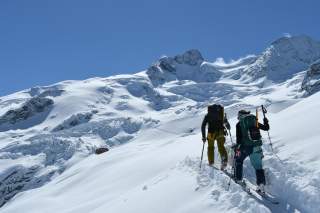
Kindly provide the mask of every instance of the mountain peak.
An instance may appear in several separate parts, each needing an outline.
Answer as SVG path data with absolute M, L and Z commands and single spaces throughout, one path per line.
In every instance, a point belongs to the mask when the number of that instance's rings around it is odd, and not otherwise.
M 245 74 L 251 78 L 256 79 L 263 77 L 265 77 L 275 82 L 281 82 L 286 80 L 290 78 L 298 72 L 305 70 L 315 61 L 320 58 L 320 42 L 314 40 L 310 37 L 305 35 L 299 35 L 301 36 L 282 37 L 272 42 L 270 46 L 261 54 L 254 64 L 245 69 L 243 74 Z
M 204 59 L 199 50 L 191 49 L 180 55 L 177 55 L 173 57 L 163 56 L 155 63 L 147 69 L 147 74 L 154 86 L 157 86 L 165 83 L 166 82 L 177 80 L 191 80 L 197 82 L 208 82 L 217 80 L 221 75 L 221 73 L 213 67 L 207 65 L 203 65 Z

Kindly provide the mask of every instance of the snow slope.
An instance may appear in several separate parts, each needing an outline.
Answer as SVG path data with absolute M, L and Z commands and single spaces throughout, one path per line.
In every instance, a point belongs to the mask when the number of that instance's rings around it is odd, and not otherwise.
M 301 128 L 299 122 L 304 123 L 311 121 L 314 113 L 319 113 L 319 103 L 320 93 L 305 100 L 279 113 L 272 115 L 271 120 L 273 128 L 271 132 L 276 151 L 284 162 L 283 166 L 271 152 L 266 140 L 264 147 L 266 157 L 265 166 L 269 171 L 270 191 L 281 198 L 281 205 L 274 206 L 262 201 L 258 201 L 250 197 L 236 185 L 232 183 L 230 189 L 226 191 L 228 178 L 220 172 L 206 166 L 203 170 L 199 170 L 199 159 L 201 148 L 200 135 L 198 131 L 194 133 L 188 133 L 188 128 L 198 128 L 201 121 L 201 116 L 192 116 L 174 119 L 163 126 L 145 131 L 132 142 L 112 150 L 112 152 L 99 156 L 91 156 L 73 166 L 48 184 L 41 188 L 22 193 L 3 208 L 1 212 L 151 212 L 210 212 L 214 211 L 233 212 L 284 212 L 296 210 L 302 212 L 318 212 L 320 186 L 318 177 L 320 172 L 319 155 L 318 150 L 312 148 L 319 140 L 319 126 L 311 125 L 309 130 L 304 131 L 306 137 L 300 138 L 291 130 Z M 254 176 L 250 170 L 248 161 L 246 166 L 249 171 L 245 174 L 252 182 Z M 174 130 L 179 134 L 173 134 L 162 130 Z M 286 129 L 279 128 L 285 123 Z M 282 167 L 289 169 L 285 172 Z M 306 142 L 302 146 L 302 140 Z
M 277 40 L 259 56 L 250 56 L 228 63 L 222 61 L 206 62 L 198 50 L 190 50 L 183 54 L 172 57 L 163 57 L 145 71 L 132 75 L 121 75 L 104 78 L 94 78 L 81 81 L 66 81 L 43 87 L 36 87 L 0 98 L 0 182 L 0 212 L 194 212 L 198 211 L 207 212 L 217 211 L 232 212 L 318 212 L 319 198 L 319 151 L 314 148 L 320 136 L 315 117 L 318 112 L 319 93 L 309 96 L 302 88 L 302 84 L 310 73 L 305 71 L 316 59 L 320 50 L 317 42 L 306 36 L 299 36 Z M 200 153 L 202 146 L 199 128 L 207 106 L 212 103 L 222 103 L 234 127 L 236 122 L 235 115 L 239 109 L 253 110 L 262 104 L 268 107 L 271 125 L 271 134 L 276 154 L 272 153 L 265 133 L 264 158 L 268 176 L 268 191 L 279 197 L 281 204 L 276 207 L 262 200 L 248 196 L 241 188 L 234 184 L 227 190 L 228 178 L 219 171 L 215 171 L 204 164 L 203 170 L 199 169 Z M 250 183 L 255 183 L 255 174 L 248 161 L 245 162 L 245 176 Z M 101 155 L 93 155 L 95 148 L 107 145 L 110 151 Z M 35 100 L 46 100 L 50 107 L 34 106 L 26 103 L 39 103 Z M 276 54 L 265 56 L 268 51 Z M 232 135 L 236 135 L 233 128 Z

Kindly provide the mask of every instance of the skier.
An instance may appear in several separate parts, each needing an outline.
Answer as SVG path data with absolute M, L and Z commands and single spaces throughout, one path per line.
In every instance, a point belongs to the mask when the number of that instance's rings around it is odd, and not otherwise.
M 264 118 L 264 124 L 259 123 L 257 117 L 249 112 L 251 111 L 240 110 L 238 113 L 238 119 L 239 121 L 236 126 L 236 135 L 237 143 L 234 148 L 235 152 L 235 178 L 238 183 L 243 184 L 245 183 L 242 181 L 243 173 L 243 163 L 247 156 L 249 156 L 251 163 L 255 170 L 256 174 L 257 192 L 261 193 L 265 193 L 264 187 L 266 182 L 265 181 L 265 176 L 264 171 L 262 165 L 263 152 L 261 147 L 262 145 L 262 138 L 260 133 L 260 129 L 266 131 L 270 130 L 269 123 L 267 118 Z
M 230 129 L 230 125 L 224 113 L 224 109 L 222 105 L 215 104 L 213 105 L 208 106 L 208 112 L 205 116 L 203 120 L 201 128 L 202 132 L 202 140 L 204 144 L 208 139 L 208 148 L 207 152 L 208 156 L 208 161 L 210 166 L 213 166 L 214 162 L 214 146 L 215 140 L 217 141 L 218 149 L 221 159 L 221 170 L 224 170 L 226 168 L 228 160 L 227 152 L 224 146 L 225 140 L 225 135 L 227 135 L 227 129 L 231 130 Z M 206 126 L 208 123 L 208 134 L 206 139 Z

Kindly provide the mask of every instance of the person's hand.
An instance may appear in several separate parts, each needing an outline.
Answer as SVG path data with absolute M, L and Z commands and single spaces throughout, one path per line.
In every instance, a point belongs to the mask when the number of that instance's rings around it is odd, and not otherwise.
M 266 118 L 263 119 L 264 123 L 265 124 L 266 124 L 270 121 Z
M 228 134 L 228 133 L 227 129 L 224 129 L 224 136 L 227 136 Z
M 206 138 L 202 138 L 203 143 L 207 142 L 206 141 Z
M 241 155 L 241 151 L 238 147 L 235 151 L 235 155 L 236 157 L 240 157 Z

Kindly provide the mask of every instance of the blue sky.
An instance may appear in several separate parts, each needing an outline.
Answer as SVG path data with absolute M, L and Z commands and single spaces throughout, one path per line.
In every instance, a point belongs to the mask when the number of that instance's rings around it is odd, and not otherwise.
M 207 60 L 213 61 L 218 57 L 223 57 L 226 61 L 250 54 L 258 54 L 264 49 L 275 39 L 286 33 L 293 35 L 306 34 L 320 41 L 320 29 L 318 25 L 320 18 L 320 2 L 316 0 L 219 0 L 125 0 L 0 0 L 0 95 L 4 95 L 20 90 L 38 85 L 48 85 L 59 81 L 73 79 L 84 79 L 97 76 L 107 76 L 123 73 L 133 73 L 143 70 L 162 55 L 175 55 L 192 48 L 199 49 Z

